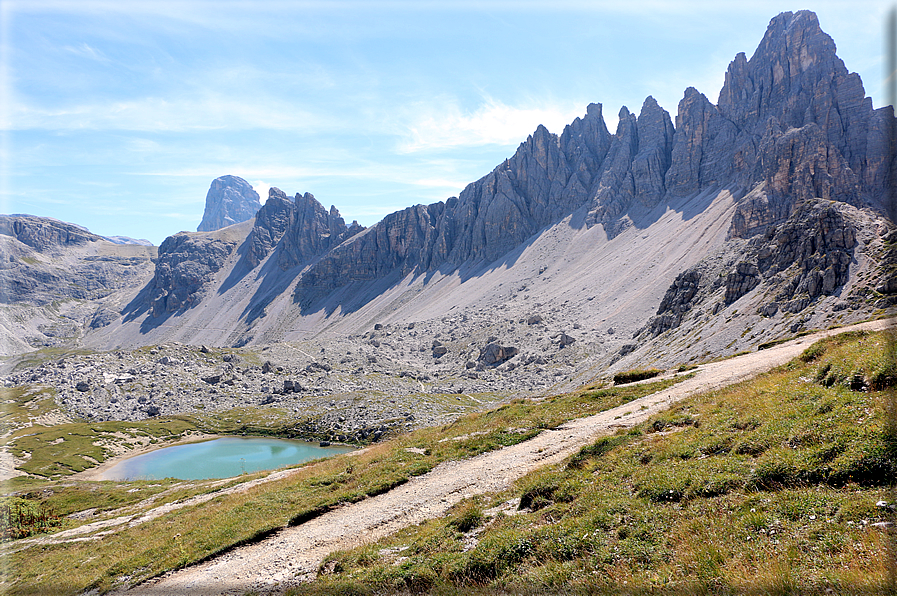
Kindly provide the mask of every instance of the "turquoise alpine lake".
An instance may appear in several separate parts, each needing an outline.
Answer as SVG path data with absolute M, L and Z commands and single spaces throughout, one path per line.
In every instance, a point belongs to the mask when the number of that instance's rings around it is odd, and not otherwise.
M 316 444 L 299 441 L 265 438 L 224 437 L 219 439 L 164 448 L 127 459 L 115 465 L 101 475 L 106 480 L 125 480 L 174 478 L 188 480 L 227 478 L 250 472 L 273 469 L 352 451 L 352 447 L 337 446 L 321 447 Z

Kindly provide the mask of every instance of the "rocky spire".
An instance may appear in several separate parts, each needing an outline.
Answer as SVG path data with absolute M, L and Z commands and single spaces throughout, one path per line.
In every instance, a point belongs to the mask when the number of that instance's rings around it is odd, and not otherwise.
M 365 229 L 355 222 L 348 228 L 338 210 L 332 205 L 329 211 L 310 193 L 297 193 L 292 201 L 281 189 L 272 186 L 269 190 L 269 198 L 257 214 L 255 224 L 247 243 L 246 262 L 251 267 L 255 267 L 277 247 L 281 247 L 276 260 L 280 268 L 285 270 L 307 262 L 311 259 L 330 250 L 347 238 Z
M 227 175 L 214 179 L 207 194 L 204 215 L 202 220 L 197 229 L 200 232 L 212 231 L 251 219 L 261 207 L 259 195 L 246 180 L 233 175 Z
M 737 129 L 732 156 L 734 180 L 747 189 L 759 183 L 765 184 L 765 191 L 739 206 L 734 222 L 752 221 L 757 225 L 745 227 L 734 225 L 730 233 L 737 236 L 749 235 L 770 224 L 780 222 L 792 212 L 797 203 L 816 197 L 835 199 L 855 204 L 870 203 L 874 205 L 884 188 L 882 172 L 890 151 L 884 115 L 874 110 L 857 74 L 848 72 L 842 60 L 837 56 L 834 40 L 821 30 L 816 15 L 808 11 L 782 13 L 772 19 L 760 44 L 749 61 L 742 52 L 730 63 L 718 101 L 718 112 Z
M 639 148 L 631 167 L 634 186 L 634 195 L 641 204 L 652 207 L 659 203 L 665 193 L 665 176 L 671 164 L 674 129 L 669 113 L 660 106 L 653 97 L 648 96 L 645 100 L 637 120 L 638 140 Z

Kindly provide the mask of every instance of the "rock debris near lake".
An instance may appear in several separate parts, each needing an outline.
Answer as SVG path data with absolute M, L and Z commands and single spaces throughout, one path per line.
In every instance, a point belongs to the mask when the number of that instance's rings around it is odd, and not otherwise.
M 142 349 L 71 355 L 39 366 L 20 369 L 4 377 L 5 386 L 32 384 L 56 387 L 58 403 L 74 415 L 90 420 L 138 420 L 159 416 L 199 414 L 248 406 L 274 407 L 294 419 L 305 437 L 347 442 L 373 440 L 404 430 L 450 421 L 460 415 L 501 401 L 516 393 L 538 394 L 575 372 L 574 355 L 559 350 L 548 329 L 532 329 L 519 320 L 518 327 L 537 350 L 520 354 L 517 348 L 482 341 L 483 348 L 458 339 L 462 334 L 473 340 L 487 313 L 461 320 L 449 319 L 399 326 L 378 324 L 379 329 L 335 342 L 307 342 L 299 344 L 276 344 L 262 348 L 213 348 L 169 343 Z M 471 370 L 464 365 L 474 358 L 487 365 Z

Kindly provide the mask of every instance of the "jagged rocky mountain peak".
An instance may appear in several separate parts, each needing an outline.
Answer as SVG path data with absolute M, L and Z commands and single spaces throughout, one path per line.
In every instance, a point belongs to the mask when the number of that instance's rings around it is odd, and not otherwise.
M 201 232 L 213 231 L 251 219 L 261 207 L 260 198 L 258 194 L 247 181 L 239 177 L 231 175 L 225 175 L 213 180 L 207 194 L 203 218 L 196 231 Z
M 289 201 L 290 200 L 286 193 L 280 189 L 273 186 L 269 188 L 268 200 L 274 199 L 277 200 Z
M 763 125 L 766 118 L 775 117 L 787 126 L 798 128 L 813 121 L 825 128 L 833 126 L 838 128 L 837 135 L 849 130 L 848 125 L 861 125 L 857 118 L 856 109 L 868 101 L 867 109 L 871 109 L 871 100 L 867 100 L 858 74 L 848 72 L 843 62 L 836 54 L 835 44 L 831 37 L 821 30 L 815 14 L 807 10 L 796 13 L 783 13 L 773 18 L 759 46 L 749 61 L 741 53 L 730 63 L 718 101 L 719 111 L 741 128 Z
M 674 129 L 670 115 L 666 110 L 661 107 L 653 97 L 649 95 L 645 100 L 637 119 L 637 123 L 640 146 L 647 144 L 656 145 L 671 146 Z
M 887 152 L 868 140 L 870 134 L 887 135 L 883 116 L 872 131 L 868 124 L 871 112 L 858 77 L 850 74 L 835 54 L 834 42 L 821 30 L 814 14 L 804 11 L 775 16 L 752 57 L 740 52 L 730 64 L 717 106 L 695 87 L 685 89 L 674 118 L 649 94 L 637 114 L 622 105 L 614 134 L 608 132 L 601 103 L 593 103 L 558 136 L 540 124 L 506 161 L 464 189 L 459 198 L 426 206 L 420 205 L 392 213 L 363 235 L 361 226 L 348 227 L 335 206 L 328 210 L 309 193 L 297 193 L 293 199 L 274 186 L 250 236 L 246 260 L 253 268 L 275 251 L 282 271 L 303 265 L 298 288 L 334 288 L 400 273 L 495 260 L 584 206 L 587 211 L 586 226 L 602 225 L 611 239 L 630 227 L 636 214 L 663 204 L 671 204 L 708 189 L 732 188 L 741 196 L 727 236 L 744 239 L 786 220 L 800 202 L 817 197 L 862 202 L 881 179 Z

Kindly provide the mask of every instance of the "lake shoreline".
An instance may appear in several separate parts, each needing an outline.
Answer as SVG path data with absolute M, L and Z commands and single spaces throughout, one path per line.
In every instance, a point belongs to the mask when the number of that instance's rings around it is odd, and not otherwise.
M 201 433 L 197 432 L 173 441 L 166 441 L 134 448 L 105 460 L 98 465 L 70 476 L 69 479 L 92 481 L 107 481 L 114 480 L 102 476 L 109 470 L 120 463 L 137 456 L 152 452 L 157 450 L 175 446 L 209 441 L 221 438 L 227 435 Z
M 238 455 L 243 463 L 244 447 L 238 447 L 235 454 L 233 443 L 255 445 L 246 452 L 246 466 L 242 472 L 269 471 L 315 459 L 352 451 L 356 446 L 333 444 L 324 447 L 315 442 L 266 436 L 218 435 L 195 433 L 180 440 L 139 447 L 112 457 L 99 465 L 75 475 L 77 479 L 95 481 L 128 481 L 145 478 L 178 478 L 184 480 L 218 479 L 239 476 L 241 472 L 231 473 L 230 467 Z M 285 458 L 263 450 L 268 448 L 281 452 L 284 444 L 292 444 L 293 455 Z M 150 454 L 175 447 L 182 448 L 172 452 L 171 457 L 159 458 Z M 138 458 L 144 459 L 141 463 L 127 463 Z M 266 446 L 259 452 L 258 442 Z M 199 445 L 204 443 L 214 444 L 204 448 Z M 265 444 L 274 442 L 278 446 L 272 447 Z M 160 465 L 148 461 L 165 462 Z M 193 464 L 197 461 L 201 462 L 198 467 Z

